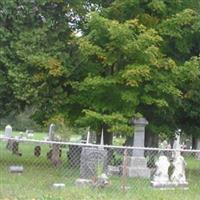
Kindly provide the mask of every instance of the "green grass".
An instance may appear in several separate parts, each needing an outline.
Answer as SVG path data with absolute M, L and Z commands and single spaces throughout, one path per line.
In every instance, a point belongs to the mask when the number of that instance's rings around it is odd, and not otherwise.
M 46 154 L 50 149 L 49 145 L 42 145 L 42 155 L 38 158 L 33 155 L 34 144 L 20 144 L 20 151 L 23 155 L 21 157 L 11 154 L 5 147 L 6 143 L 0 142 L 0 199 L 20 199 L 25 200 L 29 199 L 48 200 L 67 200 L 65 199 L 74 200 L 113 200 L 111 199 L 120 200 L 162 200 L 200 200 L 200 161 L 190 157 L 186 159 L 188 165 L 186 173 L 189 184 L 189 190 L 185 191 L 181 189 L 162 191 L 151 188 L 149 179 L 130 178 L 126 180 L 129 188 L 126 192 L 123 192 L 121 188 L 122 184 L 122 179 L 116 176 L 110 178 L 111 182 L 109 187 L 102 189 L 98 189 L 90 187 L 82 188 L 75 187 L 75 181 L 79 176 L 79 168 L 70 167 L 67 160 L 67 149 L 63 149 L 62 156 L 62 165 L 59 167 L 54 167 L 50 161 L 46 159 Z M 24 165 L 24 171 L 21 175 L 11 174 L 8 170 L 9 165 Z M 52 189 L 52 183 L 65 183 L 66 187 L 62 189 Z

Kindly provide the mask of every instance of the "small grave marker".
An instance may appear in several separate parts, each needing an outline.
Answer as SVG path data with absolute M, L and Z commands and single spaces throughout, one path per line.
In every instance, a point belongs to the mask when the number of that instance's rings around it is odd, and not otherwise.
M 23 166 L 10 166 L 9 169 L 10 172 L 13 173 L 22 173 L 24 169 Z

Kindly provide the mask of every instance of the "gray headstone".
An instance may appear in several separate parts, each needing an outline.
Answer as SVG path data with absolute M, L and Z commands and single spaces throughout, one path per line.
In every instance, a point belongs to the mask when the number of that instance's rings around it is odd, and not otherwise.
M 12 127 L 9 125 L 8 124 L 5 128 L 5 136 L 8 137 L 12 137 Z
M 134 149 L 131 157 L 128 157 L 128 168 L 127 166 L 128 176 L 131 177 L 141 177 L 145 178 L 145 177 L 149 178 L 150 176 L 150 170 L 147 166 L 147 162 L 145 157 L 144 156 L 144 150 L 142 149 L 140 150 Z M 148 121 L 144 118 L 139 118 L 141 119 L 137 119 L 133 120 L 134 128 L 135 134 L 134 132 L 134 137 L 133 146 L 136 147 L 144 147 L 145 135 L 145 127 L 148 123 Z
M 81 179 L 91 179 L 96 176 L 97 176 L 98 170 L 102 170 L 102 174 L 104 170 L 105 171 L 107 155 L 107 151 L 105 149 L 99 148 L 90 148 L 86 147 L 82 149 L 81 156 L 80 176 Z

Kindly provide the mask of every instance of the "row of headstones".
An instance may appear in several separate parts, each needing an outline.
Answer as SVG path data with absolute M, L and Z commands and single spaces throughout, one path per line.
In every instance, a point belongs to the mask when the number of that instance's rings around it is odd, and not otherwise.
M 176 140 L 174 146 L 177 150 L 175 153 L 173 165 L 174 165 L 174 171 L 171 177 L 169 179 L 168 173 L 168 169 L 170 165 L 167 157 L 163 155 L 159 157 L 158 161 L 156 163 L 157 169 L 152 181 L 152 185 L 156 187 L 165 187 L 177 185 L 187 185 L 187 182 L 185 178 L 185 166 L 186 164 L 183 157 L 178 152 L 180 152 L 180 133 L 176 131 Z M 140 147 L 144 147 L 144 143 L 145 127 L 148 123 L 146 119 L 142 118 L 134 120 L 134 131 L 135 129 L 133 146 L 141 148 L 139 149 L 134 149 L 132 156 L 128 157 L 127 162 L 126 170 L 129 177 L 150 177 L 150 170 L 147 166 L 146 158 L 144 156 L 144 150 Z M 98 149 L 94 150 L 94 148 L 85 148 L 85 151 L 83 148 L 81 155 L 81 161 L 80 172 L 81 174 L 80 179 L 77 180 L 77 184 L 85 184 L 85 180 L 87 184 L 87 182 L 94 173 L 97 163 L 99 163 L 99 160 L 106 160 L 104 156 L 108 154 L 104 151 Z
M 151 182 L 151 183 L 153 187 L 164 188 L 172 187 L 177 186 L 182 187 L 186 187 L 188 186 L 188 182 L 186 181 L 185 170 L 186 163 L 183 156 L 182 157 L 179 151 L 176 151 L 175 154 L 174 159 L 172 164 L 174 169 L 170 177 L 169 174 L 169 168 L 171 164 L 170 163 L 166 155 L 161 155 L 155 164 L 156 166 L 156 171 Z
M 9 138 L 7 143 L 6 148 L 12 152 L 12 154 L 20 156 L 22 156 L 22 154 L 23 153 L 19 152 L 19 141 L 13 139 L 12 128 L 10 125 L 8 125 L 5 127 L 5 131 L 4 135 L 8 138 Z M 61 149 L 59 144 L 52 144 L 52 148 L 47 152 L 47 159 L 51 160 L 54 165 L 57 166 L 61 163 Z M 55 125 L 53 124 L 51 124 L 49 128 L 48 139 L 49 140 L 53 141 L 55 137 Z M 41 155 L 41 148 L 40 146 L 36 146 L 34 149 L 34 154 L 37 158 L 38 157 Z M 33 131 L 26 131 L 26 135 L 31 134 L 31 138 L 33 135 Z M 22 136 L 24 137 L 18 137 L 15 139 L 26 139 L 26 137 Z
M 55 124 L 50 124 L 49 129 L 47 140 L 52 141 L 54 141 L 56 139 L 55 136 Z M 34 130 L 26 130 L 25 135 L 22 131 L 19 136 L 15 137 L 18 139 L 23 139 L 32 138 L 34 136 L 33 131 Z M 12 126 L 10 125 L 8 125 L 5 127 L 4 136 L 8 138 L 12 138 L 13 136 Z
M 76 185 L 81 186 L 89 185 L 94 184 L 99 186 L 104 187 L 109 183 L 107 175 L 107 157 L 108 153 L 106 149 L 100 147 L 96 148 L 92 147 L 83 147 L 81 154 L 80 174 L 80 178 L 76 180 Z M 166 155 L 160 155 L 158 159 L 155 164 L 156 166 L 156 170 L 153 176 L 151 183 L 153 187 L 159 188 L 163 188 L 182 187 L 186 188 L 188 185 L 185 174 L 185 169 L 186 163 L 178 150 L 177 152 L 176 150 L 172 164 L 174 169 L 172 174 L 169 178 L 169 167 L 171 165 Z M 127 165 L 127 161 L 131 158 L 129 156 L 127 157 L 124 156 L 122 176 L 129 176 L 128 170 L 131 168 Z M 132 177 L 140 177 L 141 173 L 131 173 Z M 140 169 L 136 169 L 139 170 L 145 170 L 142 168 Z

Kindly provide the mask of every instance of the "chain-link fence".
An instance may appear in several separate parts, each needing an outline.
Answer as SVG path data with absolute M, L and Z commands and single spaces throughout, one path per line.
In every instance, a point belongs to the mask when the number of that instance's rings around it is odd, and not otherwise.
M 57 142 L 1 138 L 0 143 L 0 199 L 131 199 L 135 200 L 144 199 L 191 199 L 200 200 L 200 151 L 196 150 L 183 150 L 144 148 L 125 147 L 109 146 L 103 146 L 88 144 L 84 144 Z

